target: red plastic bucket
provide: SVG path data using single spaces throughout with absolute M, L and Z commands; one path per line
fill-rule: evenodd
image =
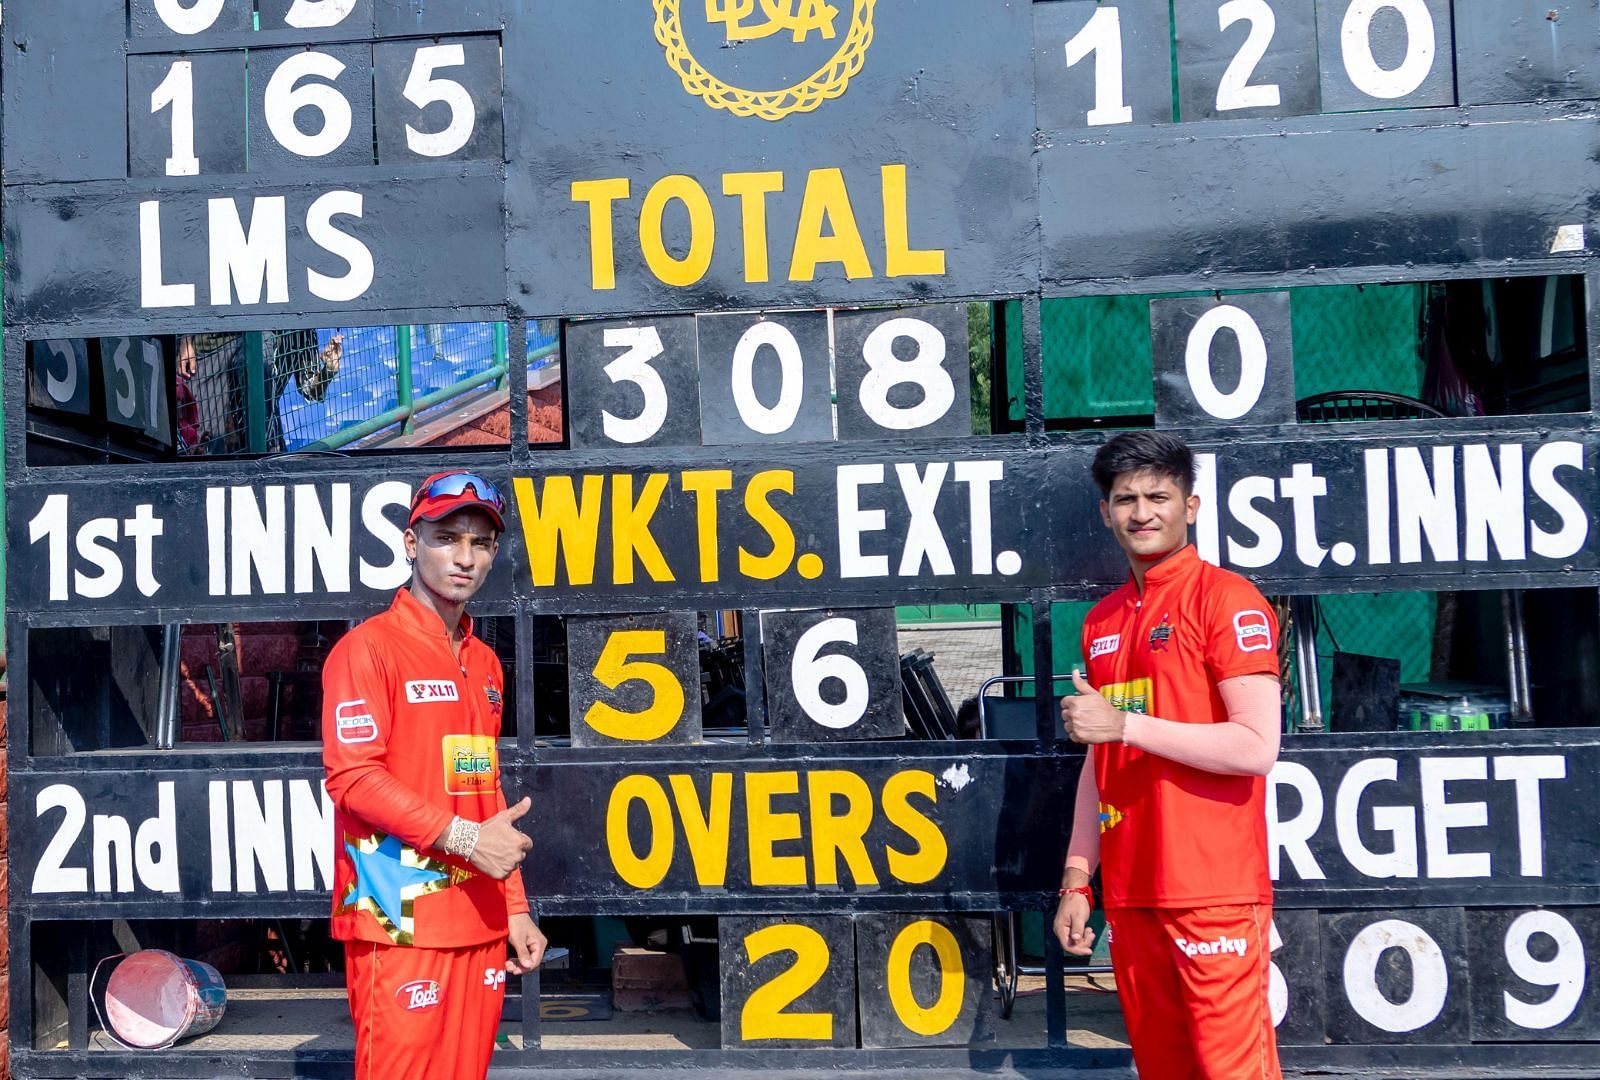
M 186 1037 L 199 1035 L 213 1028 L 223 1017 L 227 996 L 222 978 L 215 968 L 202 962 L 184 959 L 164 950 L 150 948 L 127 956 L 115 967 L 106 985 L 102 1026 L 119 1042 L 134 1049 L 163 1049 Z

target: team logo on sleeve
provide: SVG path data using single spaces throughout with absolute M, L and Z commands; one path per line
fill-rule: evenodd
M 1112 634 L 1095 638 L 1091 643 L 1089 659 L 1092 660 L 1104 655 L 1116 654 L 1120 646 L 1120 634 Z
M 375 720 L 363 699 L 338 703 L 335 709 L 336 736 L 339 742 L 349 744 L 364 743 L 374 741 L 377 736 L 377 726 Z
M 1244 652 L 1268 650 L 1273 647 L 1270 625 L 1263 611 L 1251 609 L 1238 612 L 1232 619 L 1239 649 Z
M 415 680 L 406 682 L 405 687 L 408 704 L 418 704 L 435 702 L 456 701 L 460 699 L 457 685 L 451 680 Z
M 442 742 L 445 788 L 447 794 L 458 796 L 478 794 L 492 789 L 495 781 L 496 765 L 496 752 L 494 738 L 484 735 L 453 734 L 444 736 Z
M 437 981 L 429 979 L 418 979 L 407 983 L 398 988 L 395 995 L 400 1006 L 407 1011 L 425 1011 L 438 1007 L 441 1003 L 441 988 Z

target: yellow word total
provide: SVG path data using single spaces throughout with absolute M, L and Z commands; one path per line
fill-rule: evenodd
M 654 182 L 634 209 L 632 181 L 625 177 L 572 182 L 571 200 L 589 206 L 591 284 L 594 290 L 616 289 L 617 257 L 616 222 L 618 212 L 636 213 L 639 248 L 649 272 L 662 283 L 683 288 L 698 283 L 709 271 L 720 237 L 725 242 L 731 217 L 737 215 L 744 282 L 761 284 L 771 279 L 769 199 L 785 190 L 789 180 L 782 171 L 726 173 L 720 178 L 724 225 L 719 238 L 719 215 L 705 187 L 691 175 L 673 174 Z M 842 168 L 818 168 L 806 173 L 798 215 L 782 224 L 794 236 L 788 265 L 783 271 L 791 282 L 815 281 L 819 265 L 838 264 L 848 279 L 934 277 L 946 274 L 945 250 L 911 248 L 906 164 L 882 165 L 874 201 L 881 207 L 883 247 L 876 271 L 857 217 L 860 193 L 853 198 Z M 688 216 L 688 247 L 679 253 L 669 249 L 663 226 L 667 213 L 674 208 Z

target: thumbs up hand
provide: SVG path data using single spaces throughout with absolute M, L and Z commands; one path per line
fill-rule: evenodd
M 533 845 L 531 839 L 517 828 L 515 823 L 531 810 L 531 799 L 525 796 L 520 802 L 503 810 L 481 823 L 477 843 L 470 856 L 472 865 L 487 875 L 502 881 L 516 870 Z
M 1061 711 L 1065 733 L 1071 741 L 1087 744 L 1122 742 L 1126 723 L 1126 713 L 1116 709 L 1090 685 L 1082 673 L 1076 670 L 1071 674 L 1076 696 L 1063 697 Z

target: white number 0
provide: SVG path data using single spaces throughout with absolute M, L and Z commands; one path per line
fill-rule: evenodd
M 1267 346 L 1260 328 L 1247 312 L 1234 305 L 1223 304 L 1209 309 L 1196 321 L 1187 341 L 1185 359 L 1186 375 L 1196 402 L 1211 416 L 1220 420 L 1236 420 L 1248 414 L 1258 402 L 1265 387 L 1268 361 Z M 1212 347 L 1217 334 L 1224 329 L 1232 331 L 1238 342 L 1240 358 L 1239 385 L 1230 393 L 1222 393 L 1212 376 Z
M 1423 0 L 1354 0 L 1345 15 L 1341 30 L 1341 43 L 1345 68 L 1353 84 L 1364 93 L 1376 98 L 1390 100 L 1406 96 L 1419 88 L 1432 70 L 1436 49 L 1436 38 L 1432 18 Z M 1404 18 L 1407 36 L 1407 52 L 1399 66 L 1391 70 L 1382 68 L 1373 56 L 1370 39 L 1373 17 L 1384 8 L 1396 9 Z

